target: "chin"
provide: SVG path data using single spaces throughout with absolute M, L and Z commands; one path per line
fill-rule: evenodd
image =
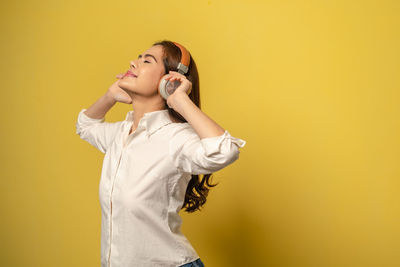
M 122 89 L 130 91 L 133 91 L 135 86 L 131 84 L 133 83 L 122 79 L 120 79 L 118 83 L 118 86 Z
M 154 93 L 158 92 L 158 87 L 157 90 L 151 89 L 145 89 L 142 87 L 139 89 L 137 84 L 135 82 L 123 80 L 121 80 L 123 79 L 119 80 L 118 85 L 120 88 L 127 92 L 133 93 L 144 96 L 152 96 Z

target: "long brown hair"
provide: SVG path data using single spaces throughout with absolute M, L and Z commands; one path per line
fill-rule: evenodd
M 183 205 L 181 209 L 185 209 L 186 212 L 190 213 L 200 209 L 205 204 L 210 188 L 216 186 L 218 184 L 211 184 L 210 180 L 212 173 L 208 174 L 203 174 L 201 180 L 199 175 L 192 175 L 192 177 L 188 184 Z M 181 59 L 181 50 L 174 43 L 168 40 L 163 40 L 153 44 L 153 46 L 158 45 L 162 45 L 164 54 L 163 61 L 165 69 L 165 74 L 167 74 L 171 71 L 177 71 L 177 67 Z M 188 80 L 192 83 L 192 89 L 189 95 L 190 98 L 199 109 L 201 109 L 200 100 L 199 76 L 196 64 L 191 55 L 190 56 L 190 63 L 188 67 L 188 71 L 185 75 Z M 183 116 L 171 108 L 166 103 L 166 107 L 171 115 L 183 122 L 187 122 Z

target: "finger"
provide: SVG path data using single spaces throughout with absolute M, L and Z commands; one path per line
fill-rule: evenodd
M 168 74 L 164 76 L 165 77 L 163 78 L 168 80 L 176 76 L 173 74 Z
M 186 77 L 181 74 L 176 72 L 172 74 L 171 73 L 171 77 L 178 78 L 184 78 Z
M 176 77 L 186 78 L 187 77 L 182 74 L 178 72 L 172 71 L 169 72 L 175 77 Z
M 171 81 L 178 80 L 176 79 L 180 80 L 180 78 L 176 76 L 171 75 L 171 76 L 166 77 L 165 79 Z
M 178 72 L 174 71 L 169 71 L 169 73 L 182 77 L 186 77 L 184 75 Z

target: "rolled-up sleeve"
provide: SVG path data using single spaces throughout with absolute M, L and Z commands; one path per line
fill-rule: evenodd
M 123 121 L 115 122 L 105 122 L 105 118 L 98 119 L 90 118 L 83 112 L 88 109 L 83 109 L 79 112 L 76 124 L 76 132 L 80 137 L 82 139 L 86 141 L 103 153 L 107 153 L 106 152 L 114 139 L 122 122 Z
M 235 161 L 239 158 L 239 148 L 244 146 L 247 142 L 241 139 L 231 136 L 227 129 L 222 135 L 218 136 L 200 139 L 192 127 L 186 127 L 174 136 L 170 141 L 170 156 L 171 156 L 175 166 L 182 171 L 194 174 L 207 174 L 215 172 L 227 166 Z

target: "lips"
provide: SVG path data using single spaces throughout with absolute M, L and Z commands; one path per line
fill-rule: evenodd
M 128 76 L 136 78 L 138 76 L 134 74 L 129 70 L 124 74 L 124 77 L 127 77 Z

